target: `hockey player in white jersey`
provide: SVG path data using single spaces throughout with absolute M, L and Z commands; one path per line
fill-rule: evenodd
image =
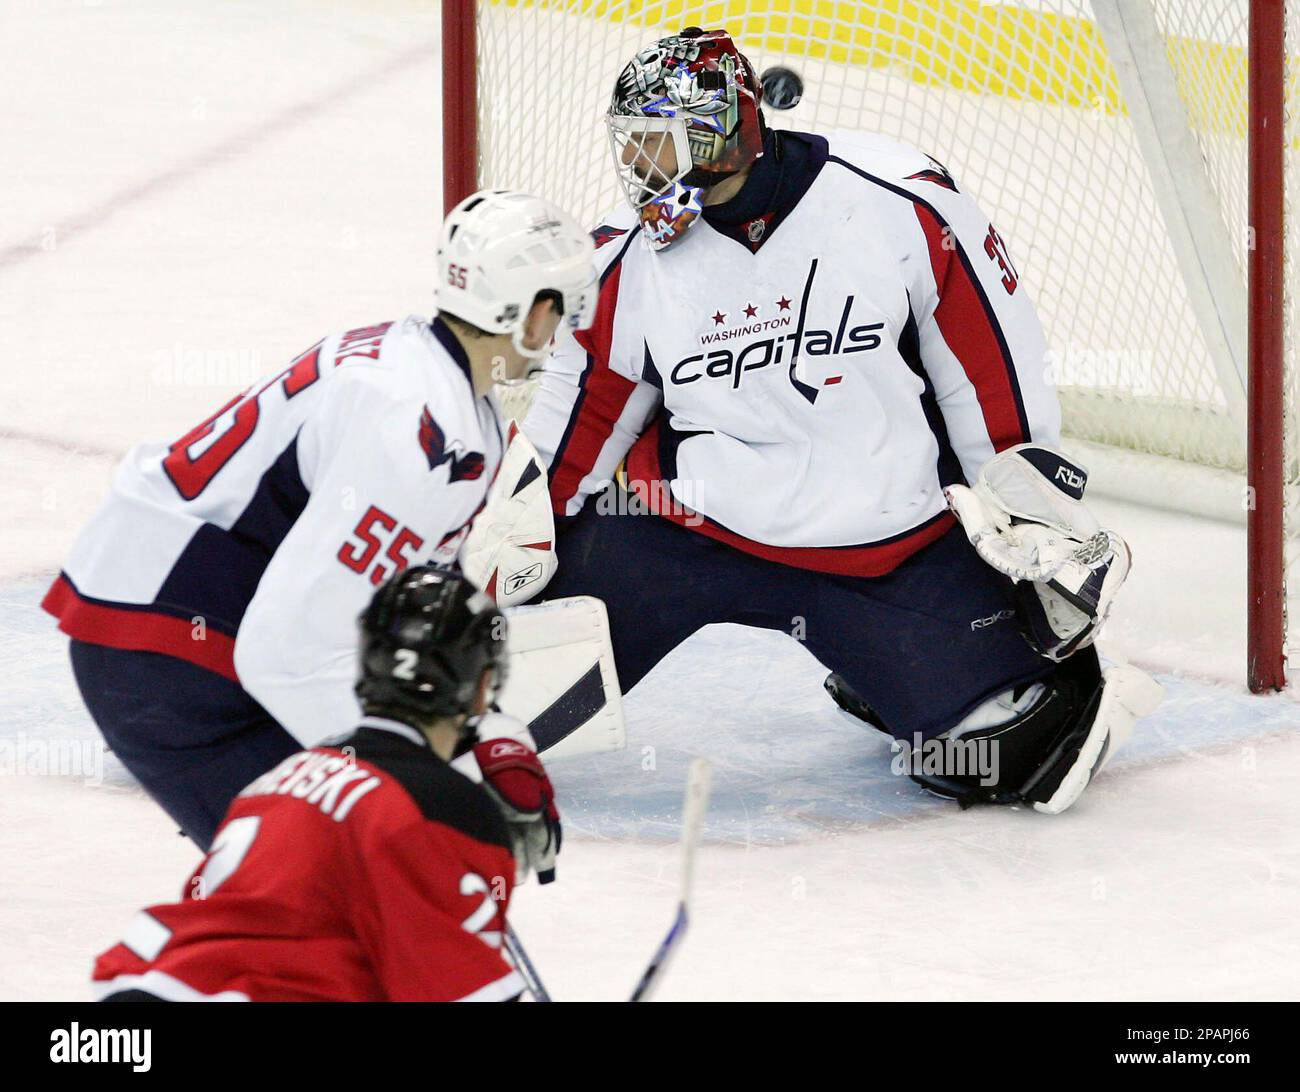
M 1128 550 L 1119 536 L 1100 527 L 1082 503 L 1086 474 L 1057 451 L 1060 409 L 1047 373 L 1045 337 L 1002 237 L 942 164 L 884 137 L 777 132 L 764 125 L 761 82 L 725 32 L 690 29 L 644 48 L 618 77 L 607 118 L 617 172 L 629 201 L 594 229 L 602 287 L 593 327 L 560 340 L 524 427 L 550 465 L 560 567 L 550 595 L 594 594 L 605 600 L 621 682 L 628 690 L 670 650 L 709 622 L 735 622 L 793 633 L 833 673 L 827 684 L 842 706 L 912 747 L 935 740 L 997 740 L 1001 772 L 976 779 L 917 762 L 911 772 L 929 788 L 964 801 L 1028 802 L 1047 813 L 1068 808 L 1151 699 L 1144 677 L 1125 668 L 1103 674 L 1091 642 L 1128 570 Z
M 439 245 L 438 315 L 431 321 L 416 316 L 324 337 L 280 372 L 255 385 L 173 443 L 142 443 L 119 466 L 108 497 L 78 540 L 43 604 L 72 639 L 69 654 L 82 697 L 110 747 L 188 835 L 205 849 L 227 806 L 240 789 L 286 756 L 353 727 L 361 714 L 354 694 L 357 617 L 378 584 L 415 563 L 453 563 L 497 472 L 505 445 L 488 393 L 495 381 L 515 379 L 550 347 L 558 327 L 573 332 L 590 322 L 596 290 L 590 237 L 551 203 L 524 194 L 488 190 L 466 199 L 446 218 Z

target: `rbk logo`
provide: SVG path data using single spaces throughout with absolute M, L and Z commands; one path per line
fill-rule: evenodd
M 990 616 L 973 619 L 970 624 L 970 628 L 972 631 L 988 627 L 1002 621 L 1009 620 L 1015 617 L 1015 611 L 1010 609 L 1003 609 Z
M 1057 480 L 1063 482 L 1067 487 L 1081 492 L 1086 484 L 1086 478 L 1072 467 L 1063 464 L 1058 466 L 1055 476 Z
M 464 452 L 457 440 L 448 446 L 445 433 L 435 420 L 427 406 L 423 410 L 420 418 L 418 434 L 419 443 L 426 456 L 431 471 L 444 463 L 449 463 L 449 481 L 476 480 L 482 476 L 485 468 L 485 457 L 481 452 Z

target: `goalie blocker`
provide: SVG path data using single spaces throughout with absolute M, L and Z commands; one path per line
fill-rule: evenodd
M 497 701 L 498 708 L 527 725 L 538 750 L 550 758 L 622 748 L 625 738 L 621 699 L 604 604 L 590 595 L 562 598 L 531 606 L 522 605 L 545 588 L 556 570 L 554 522 L 549 499 L 546 470 L 529 439 L 512 422 L 500 470 L 459 554 L 464 575 L 496 601 L 509 619 L 507 642 L 510 669 Z

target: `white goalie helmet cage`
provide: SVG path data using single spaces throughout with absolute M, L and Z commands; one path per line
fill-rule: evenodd
M 594 314 L 598 285 L 593 263 L 594 245 L 588 233 L 554 204 L 540 197 L 509 190 L 483 190 L 469 196 L 446 215 L 437 249 L 441 278 L 436 291 L 437 310 L 448 313 L 490 334 L 510 334 L 515 349 L 528 358 L 541 359 L 550 348 L 528 349 L 523 342 L 525 319 L 539 293 L 552 290 L 560 295 L 563 323 L 573 330 L 590 327 Z

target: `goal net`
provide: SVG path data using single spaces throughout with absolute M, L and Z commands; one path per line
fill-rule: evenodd
M 1046 327 L 1070 446 L 1092 470 L 1095 487 L 1171 507 L 1240 519 L 1255 500 L 1247 474 L 1248 364 L 1252 317 L 1247 290 L 1248 260 L 1258 241 L 1250 227 L 1248 149 L 1251 0 L 1020 0 L 1014 3 L 938 0 L 443 0 L 470 4 L 477 28 L 477 181 L 541 192 L 592 225 L 619 201 L 602 115 L 619 68 L 646 42 L 689 25 L 727 28 L 759 70 L 782 63 L 803 75 L 805 96 L 790 112 L 765 111 L 771 125 L 829 133 L 845 129 L 883 132 L 935 156 L 977 198 L 1003 234 Z M 1285 296 L 1281 402 L 1267 411 L 1289 426 L 1300 398 L 1291 353 L 1295 301 Z M 1290 205 L 1296 169 L 1296 81 L 1289 65 L 1285 80 L 1285 191 Z M 1300 488 L 1295 430 L 1287 428 L 1280 456 L 1286 496 Z M 1300 584 L 1294 506 L 1288 506 L 1284 536 L 1294 583 Z M 1286 219 L 1282 283 L 1290 285 L 1296 227 Z M 1286 35 L 1300 29 L 1300 15 L 1286 11 Z

